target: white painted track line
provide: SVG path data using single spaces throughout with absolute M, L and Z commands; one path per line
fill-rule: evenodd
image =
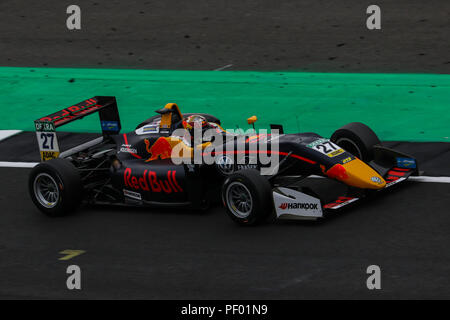
M 38 164 L 38 162 L 8 162 L 0 161 L 0 167 L 15 168 L 32 168 Z
M 8 138 L 21 132 L 23 131 L 21 130 L 0 130 L 0 141 L 1 141 Z
M 421 176 L 411 176 L 413 177 L 409 177 L 408 180 L 420 182 L 429 182 L 446 183 L 450 183 L 450 177 L 439 177 Z
M 212 70 L 214 71 L 221 71 L 225 69 L 229 68 L 233 66 L 233 64 L 230 64 L 226 65 L 222 67 Z

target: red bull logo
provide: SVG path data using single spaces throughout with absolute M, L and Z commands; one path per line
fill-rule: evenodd
M 183 192 L 183 190 L 178 183 L 176 179 L 176 170 L 169 170 L 167 173 L 167 178 L 165 179 L 158 178 L 156 172 L 149 170 L 145 170 L 142 176 L 138 177 L 133 175 L 131 168 L 126 168 L 124 172 L 124 186 L 130 188 L 138 190 L 146 191 L 170 193 L 175 192 Z
M 147 162 L 152 161 L 158 159 L 158 158 L 163 159 L 171 158 L 172 147 L 168 140 L 167 139 L 163 137 L 159 137 L 151 147 L 150 145 L 150 141 L 147 139 L 144 140 L 146 147 L 147 152 L 150 154 L 150 158 L 145 161 Z

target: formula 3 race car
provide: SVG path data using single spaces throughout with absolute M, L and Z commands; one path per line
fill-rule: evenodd
M 335 131 L 329 140 L 314 133 L 284 134 L 282 125 L 271 125 L 272 132 L 265 134 L 235 134 L 222 129 L 220 119 L 208 114 L 182 114 L 176 104 L 170 103 L 158 110 L 156 115 L 142 122 L 132 132 L 120 134 L 121 124 L 115 97 L 96 96 L 35 121 L 36 134 L 42 162 L 33 168 L 29 177 L 29 192 L 34 203 L 41 211 L 50 216 L 61 216 L 75 210 L 82 203 L 115 205 L 188 207 L 204 210 L 216 202 L 222 202 L 229 216 L 238 224 L 251 225 L 275 219 L 317 219 L 363 199 L 378 194 L 404 181 L 410 176 L 419 174 L 417 161 L 413 157 L 382 146 L 377 136 L 368 126 L 356 122 L 348 124 Z M 56 128 L 94 113 L 99 113 L 102 136 L 60 153 L 56 132 Z M 218 135 L 225 137 L 226 142 L 221 142 L 225 148 L 208 150 L 212 143 L 185 137 L 182 133 L 191 130 L 193 122 L 198 128 L 209 128 Z M 195 152 L 207 153 L 215 160 L 211 163 L 177 163 L 173 152 L 176 147 L 183 158 L 192 158 Z M 259 155 L 276 156 L 277 163 L 264 175 L 259 173 L 274 164 L 260 161 Z M 247 122 L 254 125 L 257 117 L 250 117 Z M 258 143 L 264 142 L 267 148 L 254 147 Z M 237 140 L 243 141 L 239 147 Z

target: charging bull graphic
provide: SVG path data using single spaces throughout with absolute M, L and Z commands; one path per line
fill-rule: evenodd
M 147 139 L 144 140 L 146 147 L 147 152 L 151 155 L 149 159 L 146 160 L 146 162 L 152 161 L 158 159 L 158 158 L 162 159 L 166 159 L 171 158 L 172 147 L 170 143 L 167 138 L 163 137 L 159 137 L 154 144 L 150 146 L 150 141 Z

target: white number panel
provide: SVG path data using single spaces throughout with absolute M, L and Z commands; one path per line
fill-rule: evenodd
M 319 152 L 328 156 L 329 157 L 333 157 L 338 155 L 344 152 L 344 150 L 340 147 L 329 140 L 327 139 L 319 139 L 307 145 L 309 147 Z
M 51 160 L 49 159 L 57 158 L 59 155 L 59 148 L 56 135 L 56 132 L 36 132 L 37 138 L 38 143 L 42 161 Z

